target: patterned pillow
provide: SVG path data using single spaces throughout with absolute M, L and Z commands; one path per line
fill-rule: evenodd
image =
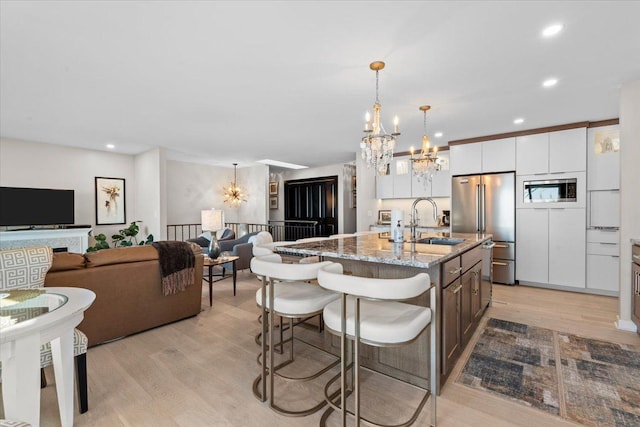
M 31 427 L 31 424 L 25 422 L 12 420 L 7 420 L 4 419 L 0 420 L 0 427 Z
M 45 276 L 52 264 L 53 255 L 51 247 L 41 247 L 30 247 L 0 250 L 0 289 L 38 288 L 44 286 Z

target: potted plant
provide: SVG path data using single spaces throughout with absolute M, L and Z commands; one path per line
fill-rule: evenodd
M 139 234 L 139 226 L 137 223 L 142 221 L 134 221 L 127 227 L 119 230 L 118 233 L 111 236 L 113 243 L 113 247 L 128 247 L 136 245 L 144 245 L 152 243 L 154 239 L 152 234 L 149 234 L 146 238 L 139 242 L 136 236 Z M 87 249 L 87 252 L 91 252 L 103 249 L 107 249 L 110 248 L 107 238 L 102 232 L 94 237 L 95 241 L 95 245 Z

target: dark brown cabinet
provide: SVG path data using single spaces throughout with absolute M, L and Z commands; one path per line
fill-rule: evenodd
M 640 333 L 640 245 L 633 245 L 632 250 L 632 274 L 631 278 L 632 292 L 632 319 L 636 326 L 639 335 Z
M 478 262 L 470 269 L 463 273 L 462 279 L 461 298 L 462 302 L 461 315 L 462 342 L 464 346 L 470 339 L 482 315 L 484 307 L 481 306 L 481 262 Z
M 460 344 L 460 308 L 461 304 L 460 297 L 460 291 L 462 287 L 460 279 L 457 279 L 444 289 L 442 294 L 443 302 L 442 317 L 443 315 L 442 336 L 443 361 L 442 374 L 447 373 L 453 365 L 457 357 Z
M 443 264 L 441 275 L 443 279 L 442 308 L 442 373 L 444 377 L 448 375 L 462 351 L 472 336 L 478 324 L 483 312 L 481 283 L 482 277 L 482 249 L 478 246 Z

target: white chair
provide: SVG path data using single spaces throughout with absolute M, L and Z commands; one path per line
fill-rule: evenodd
M 275 403 L 274 384 L 274 376 L 276 375 L 287 380 L 300 381 L 308 381 L 318 377 L 339 363 L 339 359 L 311 375 L 300 377 L 283 376 L 278 370 L 294 361 L 294 326 L 321 313 L 327 304 L 339 298 L 338 294 L 307 282 L 315 279 L 320 268 L 333 264 L 329 261 L 312 264 L 283 264 L 281 258 L 277 253 L 265 256 L 252 258 L 251 270 L 262 277 L 262 287 L 256 293 L 256 302 L 262 309 L 262 330 L 261 351 L 259 358 L 261 372 L 253 384 L 254 395 L 264 402 L 268 398 L 270 408 L 283 415 L 292 416 L 302 416 L 312 414 L 327 404 L 324 399 L 313 407 L 301 410 L 291 410 L 283 408 Z M 282 334 L 279 343 L 274 341 L 275 315 L 289 319 L 289 355 L 287 360 L 275 367 L 274 350 L 277 345 L 284 345 Z M 295 325 L 293 319 L 301 319 Z M 284 328 L 280 327 L 281 334 Z
M 381 347 L 390 347 L 406 345 L 416 340 L 423 331 L 430 330 L 430 390 L 425 390 L 425 394 L 418 407 L 408 421 L 399 425 L 406 426 L 414 423 L 431 394 L 431 425 L 436 426 L 437 352 L 435 327 L 436 319 L 436 299 L 435 286 L 431 286 L 429 274 L 423 273 L 404 279 L 381 279 L 342 275 L 342 265 L 335 263 L 321 269 L 318 274 L 318 282 L 323 288 L 341 293 L 341 298 L 328 304 L 322 313 L 327 330 L 341 338 L 341 373 L 329 381 L 325 388 L 325 397 L 330 406 L 321 417 L 321 425 L 325 425 L 327 419 L 333 410 L 341 411 L 342 425 L 345 425 L 347 413 L 354 415 L 358 427 L 361 419 L 371 424 L 383 425 L 360 416 L 360 343 Z M 353 384 L 355 400 L 353 413 L 347 411 L 346 399 L 348 394 L 347 383 L 347 339 L 352 340 L 354 345 L 353 364 Z M 420 295 L 430 289 L 430 308 L 400 302 Z M 328 394 L 329 387 L 340 377 L 340 405 L 338 406 Z
M 0 290 L 25 289 L 44 287 L 45 277 L 52 264 L 53 256 L 51 247 L 41 246 L 37 247 L 30 247 L 0 250 Z M 76 376 L 80 414 L 88 411 L 87 372 L 86 357 L 88 345 L 88 339 L 85 334 L 74 328 L 74 357 L 77 374 Z M 42 369 L 52 364 L 53 360 L 50 341 L 40 347 L 40 364 Z M 42 387 L 46 387 L 46 377 L 41 369 L 41 382 Z

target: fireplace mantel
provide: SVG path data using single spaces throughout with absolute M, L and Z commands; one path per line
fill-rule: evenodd
M 70 228 L 68 229 L 40 229 L 26 230 L 4 231 L 0 232 L 0 249 L 5 249 L 32 246 L 50 246 L 54 249 L 63 250 L 76 253 L 85 253 L 88 247 L 88 236 L 92 229 L 90 228 Z

